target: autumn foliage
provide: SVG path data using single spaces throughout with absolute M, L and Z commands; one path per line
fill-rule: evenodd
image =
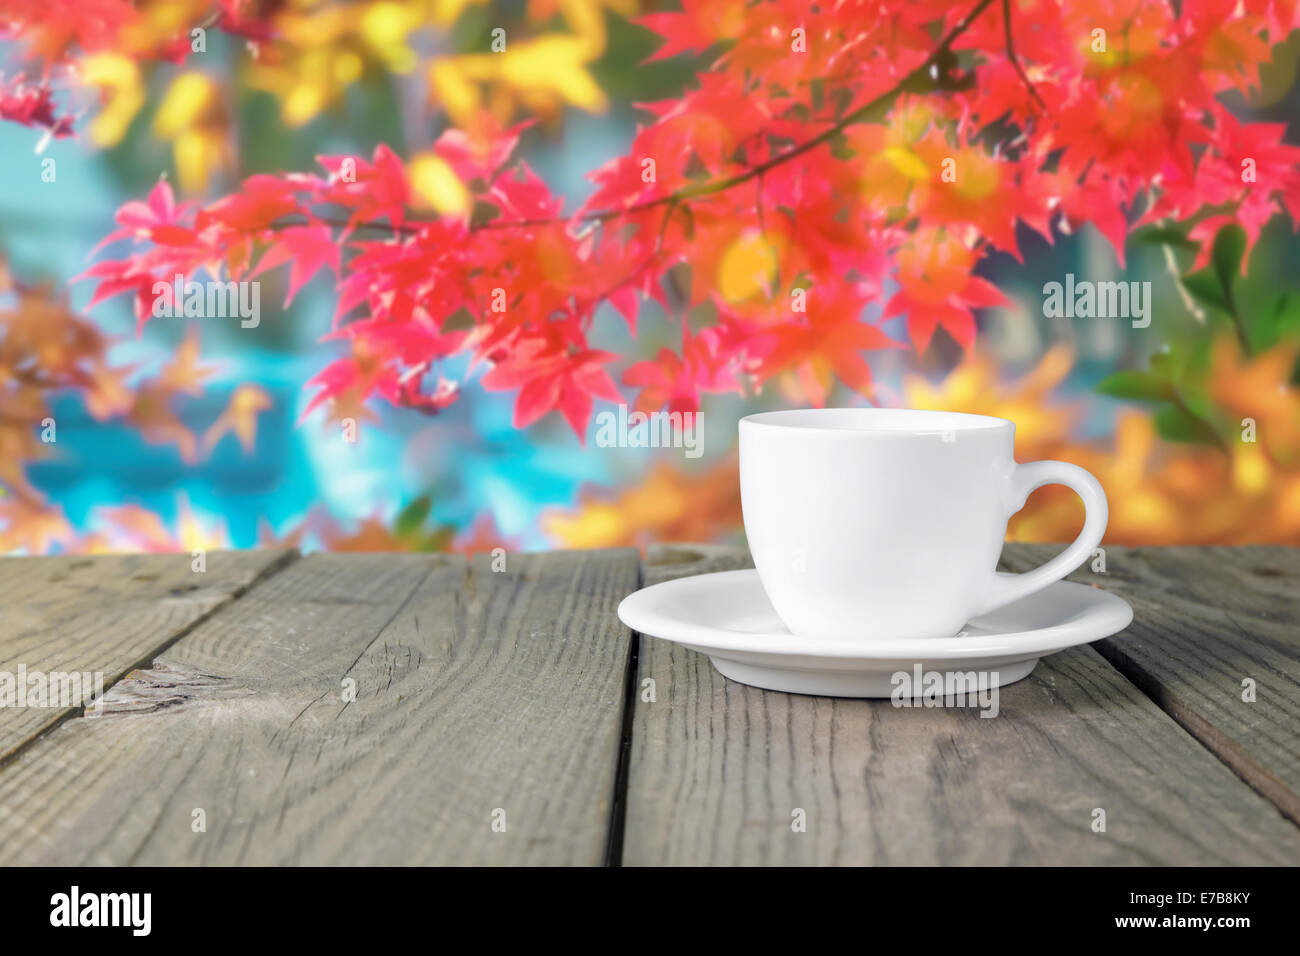
M 1068 347 L 1054 346 L 1026 375 L 1009 380 L 987 352 L 969 357 L 937 386 L 920 375 L 907 376 L 902 395 L 907 407 L 951 410 L 1007 418 L 1017 422 L 1017 456 L 1023 460 L 1056 459 L 1077 463 L 1096 475 L 1108 492 L 1110 510 L 1106 542 L 1123 545 L 1294 544 L 1300 540 L 1300 390 L 1290 383 L 1300 349 L 1297 343 L 1248 360 L 1229 336 L 1212 344 L 1210 365 L 1203 371 L 1227 433 L 1241 416 L 1256 419 L 1267 441 L 1214 444 L 1164 442 L 1151 418 L 1135 408 L 1121 412 L 1112 438 L 1087 443 L 1073 437 L 1086 413 L 1082 403 L 1054 397 L 1074 364 Z M 574 508 L 553 509 L 544 519 L 545 530 L 559 546 L 580 548 L 638 546 L 654 543 L 729 540 L 739 532 L 741 517 L 737 462 L 733 457 L 720 460 L 701 475 L 688 475 L 661 463 L 634 486 L 614 492 L 589 488 Z M 1075 538 L 1085 518 L 1079 498 L 1067 487 L 1050 486 L 1038 490 L 1008 524 L 1010 541 L 1063 541 Z
M 175 444 L 183 461 L 193 463 L 230 433 L 247 447 L 251 443 L 258 413 L 267 407 L 268 397 L 260 387 L 247 383 L 236 388 L 223 412 L 198 436 L 182 423 L 178 406 L 203 394 L 203 381 L 211 372 L 200 363 L 197 337 L 190 336 L 163 367 L 151 374 L 109 360 L 109 340 L 93 323 L 69 310 L 65 300 L 48 289 L 27 287 L 0 268 L 0 292 L 16 299 L 13 309 L 0 309 L 0 488 L 7 493 L 0 498 L 0 551 L 23 549 L 36 554 L 73 543 L 75 531 L 57 506 L 50 504 L 26 476 L 25 463 L 47 457 L 56 445 L 58 423 L 52 416 L 53 398 L 62 392 L 78 393 L 90 415 L 98 422 L 124 421 L 137 429 L 148 443 Z M 148 548 L 162 541 L 175 545 L 181 542 L 164 530 L 157 518 L 136 507 L 105 508 L 99 528 L 78 542 L 84 549 Z M 202 534 L 184 531 L 180 537 L 187 541 L 209 540 Z
M 142 324 L 151 313 L 154 283 L 208 269 L 237 280 L 290 263 L 289 298 L 320 270 L 338 282 L 337 336 L 352 349 L 308 384 L 340 414 L 374 397 L 432 412 L 459 398 L 464 386 L 439 375 L 444 358 L 466 351 L 487 368 L 481 387 L 516 393 L 516 424 L 523 428 L 554 409 L 582 436 L 596 400 L 621 400 L 609 367 L 617 356 L 591 348 L 587 338 L 599 306 L 609 302 L 633 325 L 643 296 L 668 307 L 664 280 L 674 265 L 689 264 L 688 305 L 716 309 L 716 323 L 683 339 L 683 355 L 669 354 L 625 370 L 647 393 L 639 403 L 695 411 L 701 395 L 791 376 L 809 403 L 822 404 L 835 378 L 870 397 L 872 382 L 864 352 L 910 345 L 923 352 L 941 328 L 968 349 L 975 339 L 974 310 L 1005 301 L 974 269 L 990 248 L 1018 255 L 1017 223 L 1044 234 L 1092 223 L 1112 240 L 1121 259 L 1130 223 L 1184 219 L 1213 197 L 1228 208 L 1198 224 L 1191 238 L 1210 237 L 1221 221 L 1237 221 L 1250 237 L 1279 209 L 1300 218 L 1300 150 L 1282 143 L 1282 128 L 1242 126 L 1219 101 L 1218 94 L 1256 82 L 1249 69 L 1296 21 L 1296 7 L 1271 2 L 1193 3 L 1182 17 L 1164 3 L 1018 4 L 1022 42 L 1013 59 L 1002 7 L 987 0 L 961 10 L 946 2 L 897 2 L 881 17 L 875 5 L 729 4 L 708 0 L 642 21 L 665 37 L 664 54 L 728 44 L 725 51 L 679 100 L 653 104 L 627 155 L 592 173 L 596 191 L 571 214 L 524 162 L 513 159 L 519 131 L 483 118 L 474 135 L 452 128 L 428 154 L 404 162 L 382 145 L 369 157 L 323 156 L 319 171 L 249 178 L 235 193 L 203 206 L 176 202 L 165 181 L 144 201 L 123 207 L 114 239 L 131 239 L 132 249 L 90 268 L 97 299 L 129 292 Z M 874 302 L 888 315 L 906 314 L 909 343 L 897 342 L 861 315 Z M 1090 46 L 1097 23 L 1111 24 L 1101 53 Z M 1256 182 L 1241 183 L 1242 162 L 1256 165 Z
M 557 411 L 581 441 L 597 404 L 630 401 L 643 410 L 697 411 L 710 394 L 754 395 L 776 385 L 788 401 L 822 405 L 838 387 L 876 401 L 869 354 L 891 349 L 925 355 L 940 336 L 973 353 L 978 311 L 1008 302 L 982 270 L 990 254 L 1019 257 L 1027 230 L 1049 242 L 1092 225 L 1110 241 L 1120 262 L 1134 230 L 1163 229 L 1192 251 L 1192 269 L 1212 269 L 1215 241 L 1241 242 L 1232 266 L 1243 272 L 1264 224 L 1279 214 L 1300 223 L 1300 149 L 1286 143 L 1284 125 L 1240 121 L 1224 103 L 1227 92 L 1250 93 L 1272 49 L 1300 24 L 1300 5 L 1284 0 L 1096 0 L 1087 4 L 1047 0 L 897 0 L 831 3 L 694 0 L 637 19 L 660 39 L 656 57 L 694 55 L 703 68 L 678 98 L 643 104 L 644 118 L 624 155 L 590 172 L 593 192 L 572 209 L 516 154 L 530 114 L 604 105 L 584 66 L 603 48 L 603 10 L 595 3 L 531 3 L 538 19 L 560 8 L 569 32 L 490 52 L 441 57 L 427 67 L 428 95 L 452 121 L 431 148 L 403 157 L 382 143 L 365 155 L 323 155 L 315 169 L 252 176 L 215 201 L 186 199 L 166 180 L 120 209 L 99 257 L 80 278 L 93 284 L 93 304 L 127 295 L 143 332 L 150 322 L 157 287 L 177 275 L 235 281 L 283 271 L 290 301 L 308 281 L 332 282 L 337 309 L 322 339 L 344 350 L 308 382 L 312 410 L 363 422 L 377 401 L 433 415 L 480 389 L 510 393 L 519 429 Z M 29 5 L 0 0 L 0 19 L 10 24 L 33 66 L 3 89 L 0 115 L 62 137 L 73 131 L 44 78 L 75 63 L 106 93 L 94 136 L 107 137 L 134 93 L 131 69 L 149 57 L 185 61 L 190 27 L 200 22 L 238 35 L 260 50 L 255 82 L 284 93 L 284 122 L 306 122 L 368 61 L 409 70 L 407 34 L 445 5 L 395 4 L 403 18 L 337 13 L 329 34 L 312 4 L 282 16 L 273 3 L 175 4 L 170 24 L 119 0 L 60 0 L 37 18 Z M 222 125 L 218 99 L 195 87 L 158 127 L 190 161 L 190 188 L 206 183 Z M 633 332 L 647 300 L 680 322 L 680 346 L 636 362 L 591 344 L 597 322 L 624 321 Z M 287 65 L 315 50 L 338 68 L 329 84 L 305 87 Z M 1252 358 L 1215 352 L 1215 361 L 1235 376 Z M 1290 469 L 1296 449 L 1257 451 Z M 1294 533 L 1292 490 L 1278 512 Z M 1062 524 L 1043 519 L 1043 534 L 1068 536 Z M 1222 469 L 1250 469 L 1227 456 Z M 327 47 L 324 34 L 353 41 Z M 885 329 L 898 316 L 906 334 Z

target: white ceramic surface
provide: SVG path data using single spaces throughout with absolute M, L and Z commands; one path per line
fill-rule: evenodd
M 641 634 L 669 640 L 708 655 L 720 674 L 742 683 L 786 692 L 845 697 L 889 697 L 895 686 L 892 676 L 920 664 L 924 671 L 998 672 L 990 687 L 1008 684 L 1029 675 L 1041 656 L 1105 637 L 1124 629 L 1132 619 L 1132 609 L 1120 596 L 1073 582 L 1056 582 L 1036 593 L 978 617 L 952 637 L 878 641 L 854 633 L 820 640 L 792 635 L 775 612 L 755 571 L 744 570 L 693 576 L 650 586 L 623 599 L 617 612 L 622 622 Z
M 972 618 L 1045 588 L 1082 564 L 1099 544 L 1107 522 L 1107 501 L 1098 481 L 1080 467 L 1054 460 L 1019 464 L 1013 459 L 1014 423 L 1004 419 L 950 412 L 901 409 L 853 408 L 780 411 L 747 416 L 740 421 L 740 478 L 745 531 L 757 570 L 772 605 L 792 633 L 811 639 L 906 640 L 954 636 Z M 1021 508 L 1033 488 L 1052 483 L 1067 484 L 1083 498 L 1087 517 L 1079 537 L 1057 557 L 1024 575 L 995 572 L 1009 517 Z

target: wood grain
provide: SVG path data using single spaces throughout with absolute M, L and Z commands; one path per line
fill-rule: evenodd
M 1300 832 L 1088 646 L 1044 658 L 1030 677 L 1001 691 L 999 716 L 988 720 L 965 708 L 898 709 L 888 701 L 845 700 L 774 693 L 726 681 L 703 656 L 665 641 L 641 637 L 638 682 L 654 679 L 656 702 L 635 699 L 623 859 L 624 864 L 1291 864 L 1300 861 Z M 707 571 L 750 566 L 747 554 L 727 549 L 681 546 L 650 549 L 644 572 L 646 584 Z M 807 832 L 791 829 L 796 808 L 806 813 Z M 1106 832 L 1092 831 L 1096 808 L 1106 812 Z
M 507 571 L 494 574 L 488 561 L 433 555 L 312 555 L 291 566 L 188 634 L 150 666 L 112 689 L 104 717 L 68 720 L 0 771 L 0 862 L 106 864 L 598 864 L 604 856 L 622 727 L 622 700 L 630 637 L 614 616 L 617 602 L 638 585 L 635 551 L 507 555 Z M 198 807 L 205 813 L 206 833 L 192 830 Z M 505 833 L 492 830 L 496 810 L 505 811 Z M 346 680 L 356 681 L 356 699 L 342 698 Z
M 190 554 L 23 557 L 0 558 L 0 672 L 17 676 L 21 665 L 27 672 L 101 673 L 107 687 L 263 577 L 273 573 L 294 557 L 287 551 L 213 552 L 205 555 L 206 571 L 195 572 Z M 16 706 L 0 708 L 0 761 L 55 724 L 78 711 L 80 707 Z
M 1126 598 L 1134 608 L 1134 623 L 1123 636 L 1096 644 L 1100 653 L 1177 721 L 1295 823 L 1300 823 L 1300 549 L 1275 546 L 1243 547 L 1105 548 L 1105 573 L 1096 573 L 1088 564 L 1071 576 L 1074 580 L 1100 584 Z M 1004 557 L 1009 568 L 1018 571 L 1037 565 L 1061 548 L 1053 545 L 1009 545 Z M 1243 681 L 1254 681 L 1255 701 L 1243 700 Z

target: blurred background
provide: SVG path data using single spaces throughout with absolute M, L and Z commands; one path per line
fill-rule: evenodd
M 124 201 L 145 196 L 161 174 L 192 199 L 223 195 L 249 174 L 313 168 L 318 154 L 370 154 L 380 142 L 406 157 L 430 145 L 454 117 L 428 107 L 427 62 L 481 51 L 497 24 L 523 35 L 585 38 L 578 69 L 593 82 L 557 80 L 555 89 L 512 89 L 507 77 L 488 84 L 491 96 L 517 98 L 538 121 L 525 135 L 522 153 L 572 211 L 589 193 L 585 174 L 626 151 L 637 121 L 636 103 L 673 97 L 707 61 L 685 55 L 647 63 L 657 38 L 628 20 L 656 5 L 623 0 L 591 4 L 444 3 L 414 29 L 404 3 L 303 4 L 285 24 L 300 60 L 261 65 L 246 54 L 246 38 L 209 30 L 204 55 L 133 71 L 112 61 L 94 64 L 103 97 L 86 105 L 76 137 L 51 139 L 20 123 L 0 123 L 0 255 L 11 278 L 0 322 L 13 321 L 20 288 L 47 288 L 109 337 L 112 364 L 145 370 L 174 360 L 197 334 L 203 389 L 173 404 L 181 427 L 207 440 L 194 453 L 128 421 L 100 421 L 75 389 L 49 396 L 56 441 L 1 439 L 0 550 L 10 552 L 235 547 L 287 541 L 309 548 L 552 548 L 743 540 L 735 466 L 736 422 L 744 413 L 805 403 L 773 386 L 758 396 L 705 396 L 702 407 L 703 455 L 688 459 L 680 449 L 605 448 L 594 442 L 594 421 L 584 446 L 556 414 L 520 431 L 511 426 L 514 395 L 472 388 L 436 418 L 377 403 L 357 445 L 343 444 L 318 415 L 302 416 L 310 395 L 302 385 L 342 348 L 325 341 L 336 302 L 331 282 L 319 276 L 283 311 L 284 275 L 264 276 L 260 326 L 201 319 L 148 323 L 139 337 L 126 297 L 85 310 L 93 286 L 73 283 Z M 1110 243 L 1090 228 L 1049 245 L 1027 229 L 1019 236 L 1025 262 L 995 255 L 980 268 L 1013 300 L 1009 307 L 983 310 L 973 357 L 941 334 L 922 360 L 912 350 L 870 354 L 880 403 L 982 412 L 1016 420 L 1019 459 L 1063 458 L 1095 472 L 1111 496 L 1110 542 L 1129 544 L 1300 542 L 1300 245 L 1291 222 L 1279 217 L 1267 226 L 1231 296 L 1250 352 L 1219 348 L 1225 319 L 1209 292 L 1183 282 L 1192 252 L 1138 233 L 1122 268 Z M 1151 281 L 1154 298 L 1150 328 L 1115 320 L 1044 317 L 1042 286 L 1071 272 L 1097 280 Z M 1241 117 L 1291 123 L 1289 143 L 1300 133 L 1299 35 L 1294 34 L 1265 69 L 1259 94 L 1230 104 Z M 680 333 L 656 305 L 646 304 L 635 340 L 612 310 L 591 338 L 629 364 L 680 344 Z M 1011 525 L 1013 539 L 1066 540 L 1082 526 L 1082 511 L 1068 490 L 1042 489 Z M 15 484 L 26 481 L 45 504 L 40 514 L 13 509 Z M 1150 371 L 1179 368 L 1177 393 L 1151 388 Z M 867 404 L 841 384 L 828 405 Z M 1258 441 L 1239 440 L 1245 418 L 1258 424 Z M 56 161 L 56 181 L 40 179 L 45 158 Z M 0 46 L 0 63 L 11 63 L 13 47 Z M 239 420 L 255 424 L 241 442 Z

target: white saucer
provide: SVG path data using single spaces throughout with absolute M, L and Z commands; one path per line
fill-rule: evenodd
M 623 623 L 641 634 L 674 641 L 708 656 L 720 674 L 742 683 L 784 692 L 845 697 L 889 697 L 895 688 L 894 675 L 920 665 L 924 672 L 988 672 L 986 688 L 1012 683 L 1030 674 L 1041 656 L 1106 637 L 1125 628 L 1132 620 L 1132 609 L 1122 598 L 1102 590 L 1070 582 L 1058 582 L 1033 595 L 972 620 L 956 637 L 882 642 L 849 637 L 842 640 L 803 639 L 790 634 L 772 608 L 754 569 L 691 576 L 647 587 L 623 599 L 617 611 Z

